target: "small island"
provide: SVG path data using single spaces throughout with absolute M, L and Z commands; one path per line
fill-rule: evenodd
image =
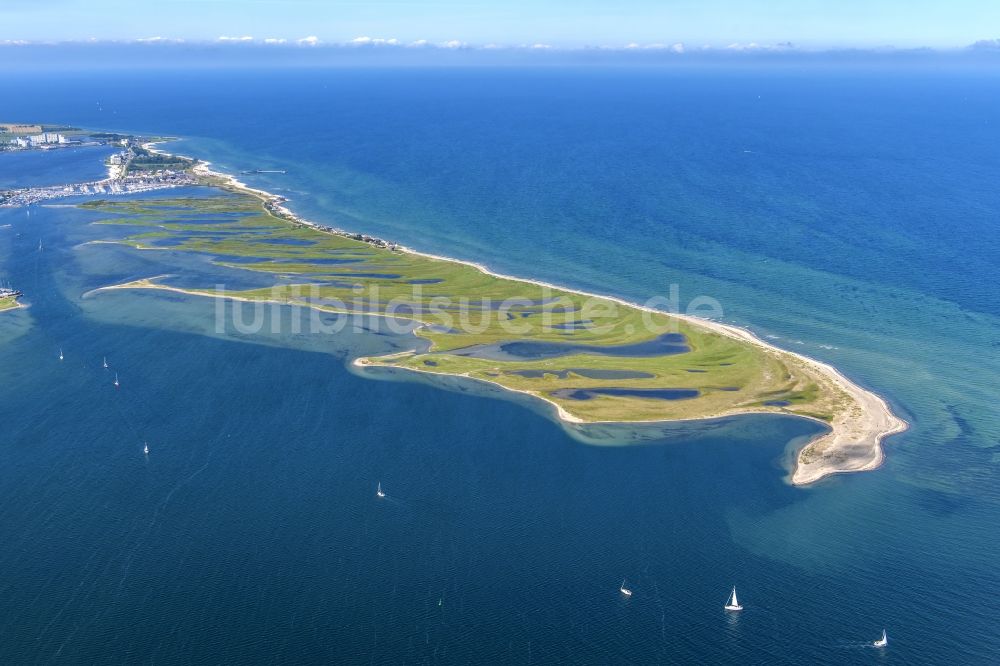
M 778 414 L 815 420 L 827 429 L 799 450 L 791 482 L 806 485 L 832 474 L 872 469 L 882 464 L 882 439 L 907 428 L 881 397 L 855 384 L 829 365 L 767 343 L 746 330 L 695 317 L 650 308 L 605 295 L 586 293 L 532 280 L 496 274 L 477 264 L 417 252 L 386 240 L 315 224 L 292 214 L 283 198 L 248 186 L 228 175 L 213 171 L 208 163 L 163 152 L 151 140 L 118 136 L 124 149 L 108 180 L 133 179 L 155 189 L 195 184 L 208 188 L 205 196 L 168 196 L 127 199 L 100 198 L 79 205 L 105 215 L 100 224 L 136 227 L 124 239 L 108 240 L 141 249 L 203 254 L 217 265 L 271 276 L 272 287 L 252 289 L 179 288 L 161 275 L 103 288 L 162 290 L 242 302 L 277 303 L 327 312 L 407 322 L 418 343 L 413 351 L 352 361 L 358 369 L 381 368 L 456 376 L 501 387 L 549 403 L 558 419 L 575 423 L 631 423 L 713 419 L 744 414 Z M 31 201 L 40 195 L 32 189 L 0 194 L 0 202 L 8 206 Z M 121 186 L 105 193 L 126 193 Z
M 0 312 L 3 312 L 16 309 L 22 307 L 18 301 L 19 297 L 23 296 L 22 292 L 9 288 L 0 287 Z

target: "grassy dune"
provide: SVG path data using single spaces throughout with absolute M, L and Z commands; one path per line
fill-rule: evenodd
M 83 205 L 109 214 L 101 223 L 142 227 L 126 241 L 144 249 L 166 248 L 212 255 L 217 263 L 274 275 L 292 283 L 265 289 L 226 292 L 232 298 L 297 304 L 334 312 L 381 314 L 391 310 L 395 319 L 421 323 L 415 334 L 431 342 L 430 351 L 363 360 L 367 364 L 474 377 L 533 394 L 557 404 L 568 414 L 581 420 L 630 421 L 700 418 L 750 411 L 790 412 L 827 421 L 849 404 L 849 397 L 790 354 L 745 342 L 679 319 L 612 301 L 487 274 L 475 266 L 394 250 L 275 217 L 263 208 L 259 199 L 243 194 L 228 194 L 204 198 L 167 198 L 137 201 L 94 201 Z M 521 342 L 592 346 L 614 353 L 616 347 L 650 342 L 667 333 L 679 334 L 687 352 L 623 357 L 581 349 L 555 358 L 493 360 L 456 354 L 473 346 Z M 672 400 L 641 396 L 588 394 L 589 399 L 573 399 L 564 389 L 695 389 L 698 397 Z M 207 288 L 190 292 L 217 296 Z M 149 282 L 134 287 L 157 287 Z
M 0 298 L 0 312 L 17 308 L 18 304 L 17 300 L 13 297 L 8 297 L 6 298 Z

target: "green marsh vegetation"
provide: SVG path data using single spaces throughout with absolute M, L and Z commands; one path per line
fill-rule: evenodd
M 474 266 L 380 246 L 277 217 L 267 211 L 260 198 L 233 191 L 205 197 L 170 197 L 122 201 L 92 201 L 81 206 L 107 214 L 100 224 L 135 226 L 135 232 L 122 241 L 142 249 L 165 249 L 210 255 L 216 264 L 275 276 L 273 288 L 218 292 L 210 285 L 187 292 L 306 307 L 331 312 L 381 316 L 415 325 L 414 334 L 429 342 L 429 350 L 363 360 L 363 364 L 471 377 L 541 397 L 560 406 L 569 416 L 587 421 L 645 421 L 703 418 L 746 412 L 785 412 L 829 421 L 852 401 L 836 385 L 793 355 L 725 335 L 698 324 L 605 299 L 487 274 Z M 641 392 L 651 389 L 695 389 L 697 397 L 668 400 Z M 501 346 L 512 344 L 548 344 L 543 354 L 509 354 Z M 617 395 L 590 394 L 584 400 L 565 389 L 616 389 Z M 663 336 L 673 336 L 664 348 L 653 344 Z M 150 288 L 157 285 L 147 280 L 131 286 Z M 620 355 L 621 347 L 631 347 L 628 355 Z M 623 396 L 621 389 L 641 391 Z

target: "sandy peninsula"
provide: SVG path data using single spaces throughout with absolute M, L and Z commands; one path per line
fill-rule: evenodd
M 808 442 L 799 452 L 790 480 L 797 485 L 807 485 L 833 474 L 871 470 L 881 465 L 884 459 L 883 444 L 884 438 L 907 429 L 907 423 L 895 415 L 882 397 L 856 384 L 830 365 L 766 342 L 748 330 L 696 317 L 654 309 L 613 296 L 575 290 L 541 281 L 498 273 L 480 264 L 450 257 L 429 254 L 392 244 L 393 251 L 431 260 L 468 266 L 492 278 L 552 289 L 584 297 L 602 299 L 624 307 L 676 318 L 694 328 L 752 346 L 777 359 L 792 372 L 813 382 L 819 390 L 833 397 L 836 408 L 829 418 L 821 418 L 776 407 L 740 407 L 699 414 L 693 420 L 705 420 L 742 414 L 765 413 L 784 413 L 822 423 L 829 430 Z M 259 200 L 266 211 L 277 218 L 321 232 L 353 237 L 358 235 L 316 224 L 301 218 L 286 207 L 284 198 L 248 186 L 233 176 L 213 170 L 209 162 L 196 160 L 192 171 L 203 184 L 251 196 Z M 551 404 L 557 417 L 568 423 L 595 423 L 608 421 L 583 417 L 539 392 L 516 387 L 471 373 L 455 372 L 397 364 L 403 357 L 394 356 L 354 359 L 353 364 L 360 368 L 378 366 L 398 367 L 408 371 L 461 376 L 495 385 L 509 391 L 526 394 Z M 182 289 L 163 284 L 156 277 L 103 288 L 108 289 L 151 289 L 172 291 L 193 295 L 260 302 L 260 298 L 242 298 L 236 294 L 221 294 L 207 290 Z M 617 419 L 616 422 L 663 422 L 686 420 L 671 417 L 659 418 Z M 331 312 L 358 314 L 349 310 L 338 310 L 309 304 L 297 303 Z M 143 147 L 154 152 L 170 155 L 147 142 Z

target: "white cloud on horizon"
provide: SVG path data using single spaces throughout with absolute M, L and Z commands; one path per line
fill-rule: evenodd
M 792 42 L 785 41 L 774 45 L 768 44 L 760 44 L 753 42 L 746 44 L 734 43 L 727 46 L 725 50 L 741 52 L 777 52 L 800 51 Z M 867 49 L 868 51 L 875 52 L 880 49 Z M 703 50 L 711 50 L 711 47 L 703 47 Z
M 669 52 L 678 54 L 682 54 L 685 52 L 686 48 L 684 44 L 680 42 L 672 44 L 660 43 L 653 43 L 640 45 L 636 43 L 630 43 L 623 48 L 626 50 L 640 50 Z
M 357 46 L 398 46 L 402 44 L 397 39 L 393 38 L 386 39 L 382 38 L 374 38 L 366 36 L 359 36 L 350 41 L 350 45 Z
M 151 44 L 177 44 L 177 45 L 186 43 L 186 40 L 182 38 L 170 38 L 159 36 L 155 36 L 151 37 L 145 37 L 132 40 L 136 43 Z M 95 40 L 87 40 L 93 43 L 99 42 L 99 40 Z

